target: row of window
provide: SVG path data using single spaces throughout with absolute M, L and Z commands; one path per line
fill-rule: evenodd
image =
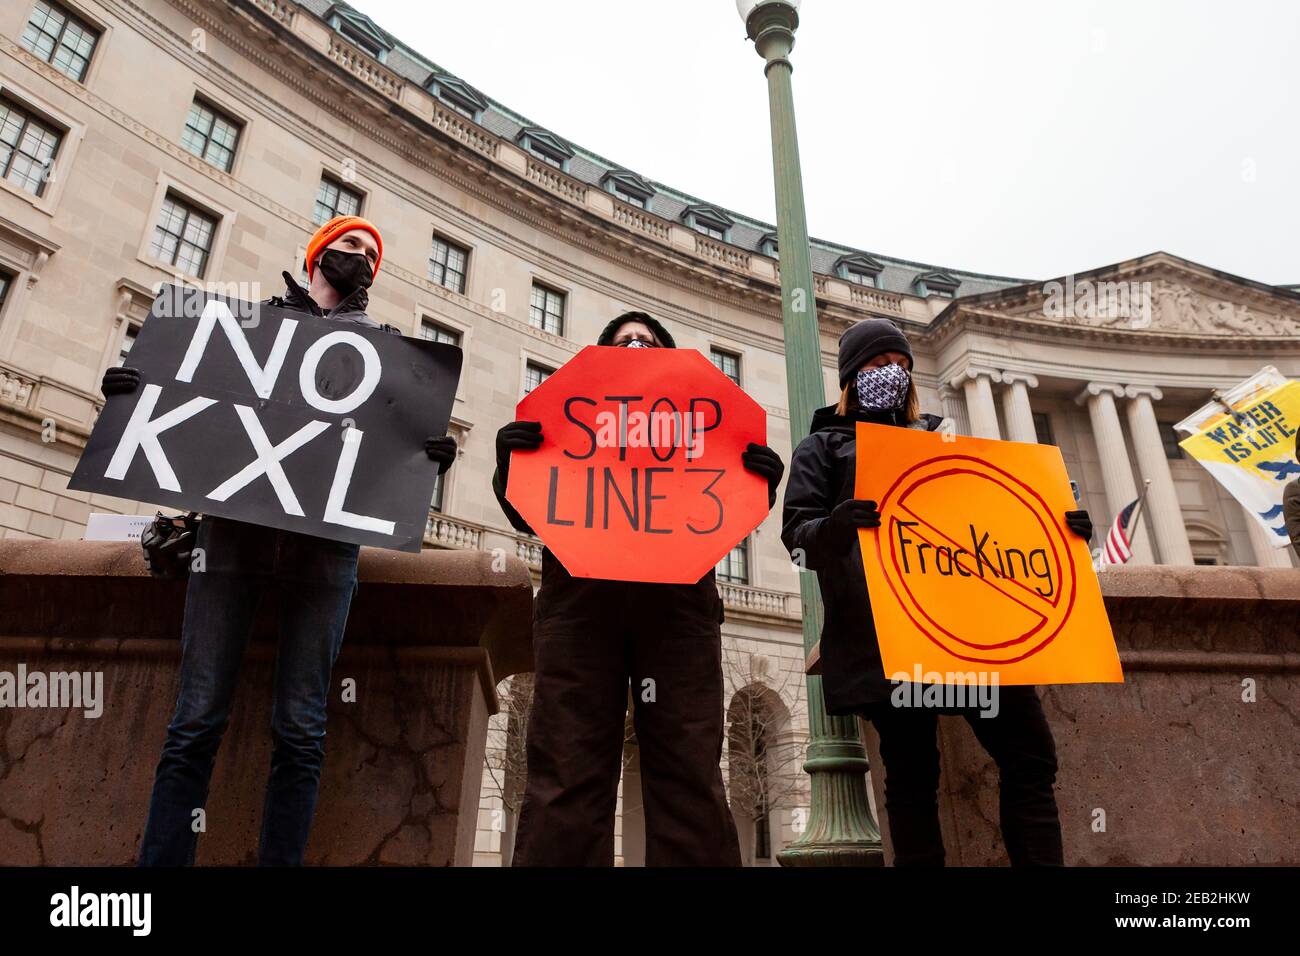
M 33 195 L 42 196 L 66 131 L 6 96 L 0 99 L 0 176 Z M 24 48 L 77 82 L 83 82 L 101 32 L 58 3 L 36 0 L 20 41 Z M 150 244 L 151 257 L 202 279 L 212 254 L 219 218 L 171 190 L 163 198 Z M 181 131 L 180 145 L 195 156 L 227 173 L 233 169 L 244 124 L 197 95 L 190 107 Z M 464 294 L 470 250 L 435 235 L 428 264 L 428 279 L 459 293 Z M 319 185 L 312 218 L 319 225 L 338 215 L 360 215 L 364 194 L 325 174 Z M 531 290 L 529 324 L 548 333 L 563 336 L 567 295 L 536 282 Z M 748 542 L 741 542 L 717 567 L 721 581 L 748 582 Z M 529 152 L 561 170 L 567 158 L 541 136 L 524 139 Z M 688 218 L 692 227 L 714 239 L 726 240 L 729 224 L 700 215 Z M 711 353 L 715 365 L 735 383 L 740 384 L 740 356 L 715 349 Z M 420 335 L 433 341 L 460 344 L 460 333 L 425 320 Z M 642 191 L 613 182 L 611 189 L 620 200 L 647 209 L 649 196 Z M 525 393 L 540 385 L 554 370 L 530 361 L 525 368 Z M 124 363 L 134 343 L 136 328 L 127 329 L 117 361 Z M 0 307 L 8 293 L 12 278 L 0 272 Z M 439 476 L 432 506 L 441 511 L 444 484 Z M 874 275 L 857 272 L 848 278 L 861 284 L 874 284 Z M 458 110 L 475 119 L 475 114 L 453 101 Z
M 0 176 L 35 195 L 41 195 L 64 131 L 7 100 L 0 101 Z M 57 2 L 37 0 L 20 40 L 26 49 L 80 83 L 84 78 L 101 32 Z M 243 123 L 197 95 L 190 107 L 179 140 L 187 151 L 227 173 L 234 169 Z M 319 225 L 335 215 L 360 215 L 363 194 L 328 176 L 320 184 L 313 217 Z M 463 294 L 467 250 L 436 241 L 429 269 L 430 279 Z M 459 112 L 476 121 L 485 101 L 471 88 L 449 76 L 438 75 L 430 78 L 430 90 Z M 723 211 L 704 203 L 685 209 L 681 220 L 696 232 L 719 241 L 729 241 L 732 219 Z M 532 155 L 563 171 L 572 150 L 544 129 L 525 128 L 518 140 Z M 625 170 L 612 170 L 602 182 L 621 201 L 647 210 L 655 188 L 638 176 Z M 382 60 L 374 45 L 385 40 L 364 17 L 341 8 L 331 24 L 348 38 Z M 877 288 L 880 264 L 862 255 L 843 256 L 834 269 L 839 277 L 856 285 Z M 914 282 L 919 295 L 954 298 L 957 282 L 943 273 L 929 273 Z M 758 251 L 775 258 L 780 257 L 774 234 L 761 240 Z M 539 327 L 550 331 L 557 318 L 543 301 Z

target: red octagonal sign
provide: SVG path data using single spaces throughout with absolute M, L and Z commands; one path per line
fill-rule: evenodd
M 761 522 L 768 511 L 767 481 L 744 468 L 740 456 L 749 442 L 766 444 L 766 416 L 762 408 L 695 349 L 653 349 L 589 346 L 520 401 L 516 419 L 542 422 L 543 443 L 537 450 L 513 452 L 506 497 L 573 577 L 683 584 L 696 582 Z

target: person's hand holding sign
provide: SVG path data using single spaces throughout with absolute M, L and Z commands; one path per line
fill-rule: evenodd
M 880 528 L 881 518 L 876 501 L 850 498 L 839 503 L 831 512 L 826 524 L 827 532 L 835 548 L 840 551 L 847 551 L 858 543 L 858 530 Z
M 1073 533 L 1086 541 L 1091 541 L 1094 531 L 1090 516 L 1086 510 L 1074 510 L 1065 512 L 1066 524 Z
M 540 446 L 542 439 L 542 427 L 540 422 L 532 421 L 516 421 L 508 424 L 499 430 L 496 439 L 496 455 L 498 471 L 504 483 L 508 477 L 511 452 L 517 450 L 533 450 Z
M 123 366 L 109 368 L 105 373 L 101 383 L 101 390 L 105 397 L 121 394 L 131 394 L 137 390 L 142 380 L 141 373 L 136 369 Z
M 777 490 L 784 472 L 784 464 L 777 453 L 768 446 L 750 442 L 741 457 L 744 465 L 747 469 L 759 475 L 767 480 L 769 489 L 769 508 L 775 504 Z
M 454 462 L 457 454 L 457 444 L 454 438 L 449 436 L 427 438 L 424 446 L 427 457 L 439 465 L 438 474 L 444 474 Z

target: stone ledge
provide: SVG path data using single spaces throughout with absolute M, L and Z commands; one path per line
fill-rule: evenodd
M 1122 608 L 1130 598 L 1143 602 L 1175 600 L 1194 603 L 1268 600 L 1300 610 L 1300 571 L 1293 569 L 1231 566 L 1215 567 L 1189 567 L 1153 565 L 1110 568 L 1099 575 L 1108 610 Z
M 344 646 L 348 654 L 363 646 L 478 648 L 485 652 L 483 680 L 490 687 L 503 678 L 532 668 L 531 639 L 532 584 L 526 564 L 513 557 L 473 551 L 429 549 L 418 554 L 362 548 L 358 574 L 360 586 L 351 609 Z M 84 650 L 88 642 L 179 641 L 184 605 L 185 583 L 154 580 L 145 569 L 139 545 L 131 542 L 36 541 L 0 541 L 0 641 L 39 637 L 53 650 L 51 639 L 63 639 Z M 262 612 L 253 632 L 253 645 L 275 641 L 274 619 Z

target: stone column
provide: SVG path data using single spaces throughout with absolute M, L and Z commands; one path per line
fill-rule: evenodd
M 1284 548 L 1275 547 L 1271 538 L 1260 526 L 1255 516 L 1243 507 L 1243 511 L 1247 528 L 1257 565 L 1266 568 L 1293 568 L 1290 558 L 1291 549 L 1289 545 Z
M 1037 443 L 1037 435 L 1027 389 L 1038 387 L 1038 380 L 1033 374 L 1013 371 L 1002 371 L 1001 378 L 1006 387 L 1002 393 L 1004 419 L 1009 440 L 1030 443 Z
M 940 383 L 938 390 L 942 411 L 945 419 L 951 420 L 953 428 L 956 434 L 970 435 L 970 427 L 964 402 L 960 400 L 957 392 L 945 383 Z
M 992 388 L 993 383 L 1000 381 L 1000 373 L 994 370 L 970 367 L 952 379 L 949 384 L 954 389 L 960 387 L 964 390 L 971 436 L 992 439 L 1001 438 Z
M 1102 543 L 1110 522 L 1125 507 L 1139 496 L 1128 457 L 1122 428 L 1115 404 L 1115 396 L 1124 394 L 1121 386 L 1107 383 L 1090 382 L 1075 401 L 1087 406 L 1097 449 L 1110 513 L 1105 524 L 1098 523 L 1094 545 Z M 1154 560 L 1148 537 L 1140 526 L 1140 514 L 1139 524 L 1130 529 L 1132 564 L 1153 564 Z
M 1183 517 L 1152 404 L 1162 399 L 1162 391 L 1155 387 L 1130 385 L 1123 390 L 1127 399 L 1126 414 L 1140 473 L 1150 484 L 1145 507 L 1149 513 L 1162 564 L 1191 566 L 1194 562 Z

